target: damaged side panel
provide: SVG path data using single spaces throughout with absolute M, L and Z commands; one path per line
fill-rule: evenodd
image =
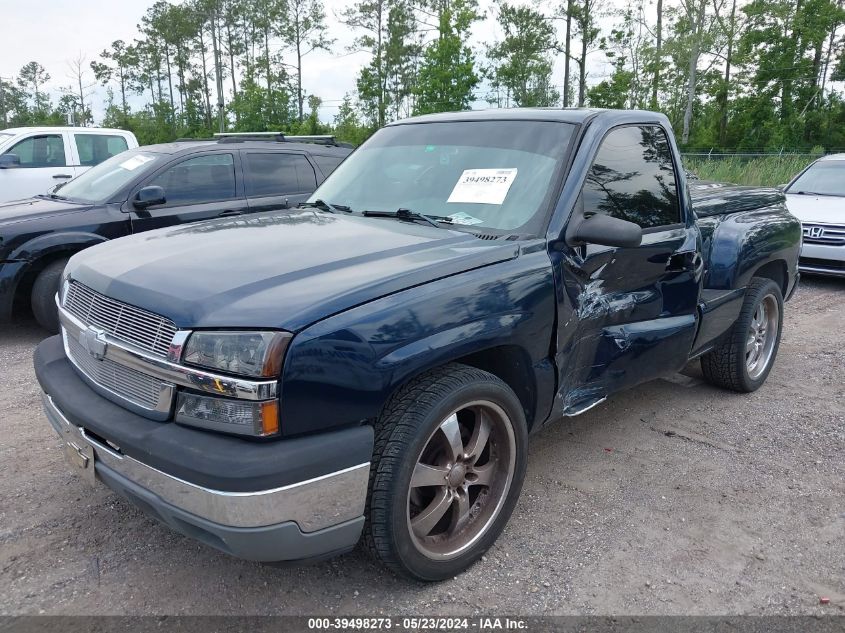
M 558 344 L 556 358 L 560 372 L 557 411 L 565 416 L 580 413 L 610 394 L 682 368 L 687 359 L 698 328 L 698 305 L 701 277 L 700 267 L 690 266 L 672 270 L 675 253 L 696 252 L 696 233 L 694 228 L 678 227 L 647 235 L 641 247 L 590 252 L 585 249 L 560 252 L 555 267 L 558 281 L 564 290 L 559 298 Z

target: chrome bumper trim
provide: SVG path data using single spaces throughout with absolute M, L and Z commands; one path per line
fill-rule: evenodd
M 58 408 L 49 394 L 41 393 L 46 416 L 65 444 L 74 449 L 87 446 L 93 447 L 93 466 L 106 467 L 147 490 L 171 505 L 213 522 L 230 527 L 263 527 L 293 521 L 305 532 L 312 532 L 363 516 L 369 473 L 369 462 L 294 484 L 273 489 L 251 492 L 229 492 L 210 489 L 174 477 L 119 452 L 86 434 L 85 430 L 72 424 Z
M 845 269 L 841 268 L 828 268 L 816 266 L 802 265 L 799 262 L 798 271 L 814 274 L 837 277 L 845 277 Z
M 133 346 L 105 335 L 107 344 L 104 357 L 124 366 L 131 368 L 163 381 L 209 393 L 246 400 L 265 400 L 275 398 L 277 394 L 277 380 L 251 380 L 235 378 L 181 365 L 177 363 L 151 354 Z M 86 325 L 79 320 L 58 304 L 59 319 L 68 335 L 79 341 L 81 333 L 87 329 Z M 186 331 L 179 331 L 174 338 L 183 341 L 187 338 Z

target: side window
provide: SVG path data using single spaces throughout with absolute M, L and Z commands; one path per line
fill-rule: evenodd
M 582 193 L 585 212 L 605 213 L 638 224 L 644 229 L 675 224 L 681 221 L 677 188 L 670 146 L 664 130 L 657 126 L 631 126 L 613 129 L 604 139 L 583 186 Z
M 301 193 L 311 193 L 316 187 L 316 179 L 313 167 L 303 155 L 299 154 L 275 153 L 258 153 L 250 152 L 245 155 L 247 182 L 246 189 L 248 197 L 257 197 Z
M 20 160 L 20 167 L 25 168 L 48 167 L 59 167 L 66 166 L 63 135 L 48 134 L 29 137 L 17 143 L 8 150 L 5 154 L 16 154 Z
M 312 157 L 326 177 L 328 177 L 339 165 L 344 159 L 344 157 L 333 156 L 313 155 Z
M 236 189 L 233 154 L 226 153 L 205 155 L 185 160 L 170 167 L 145 184 L 149 186 L 160 186 L 164 188 L 168 206 L 173 206 L 227 200 L 236 198 Z
M 84 166 L 92 166 L 96 165 L 110 157 L 128 149 L 127 141 L 122 136 L 99 134 L 79 134 L 74 134 L 76 145 L 80 160 L 80 164 Z

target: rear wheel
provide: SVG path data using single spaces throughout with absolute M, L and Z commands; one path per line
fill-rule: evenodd
M 50 263 L 39 273 L 33 285 L 31 296 L 31 307 L 36 320 L 43 328 L 52 334 L 59 333 L 59 321 L 55 298 L 59 288 L 63 271 L 68 261 L 67 257 Z
M 398 392 L 378 420 L 365 528 L 365 543 L 372 554 L 393 570 L 419 580 L 432 581 L 451 577 L 467 568 L 490 547 L 502 531 L 518 498 L 525 472 L 527 433 L 523 410 L 517 397 L 505 383 L 487 372 L 461 365 L 451 365 L 424 375 Z
M 725 339 L 712 351 L 701 357 L 702 371 L 706 380 L 714 385 L 740 392 L 752 392 L 759 388 L 765 381 L 774 363 L 779 345 L 783 319 L 783 301 L 779 286 L 770 279 L 754 278 L 748 287 L 740 315 Z

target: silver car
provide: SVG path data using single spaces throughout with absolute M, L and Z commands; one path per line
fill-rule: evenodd
M 802 222 L 803 243 L 799 261 L 799 270 L 807 273 L 845 277 L 845 154 L 832 154 L 821 158 L 813 163 L 791 181 L 783 190 L 786 194 L 788 210 Z

